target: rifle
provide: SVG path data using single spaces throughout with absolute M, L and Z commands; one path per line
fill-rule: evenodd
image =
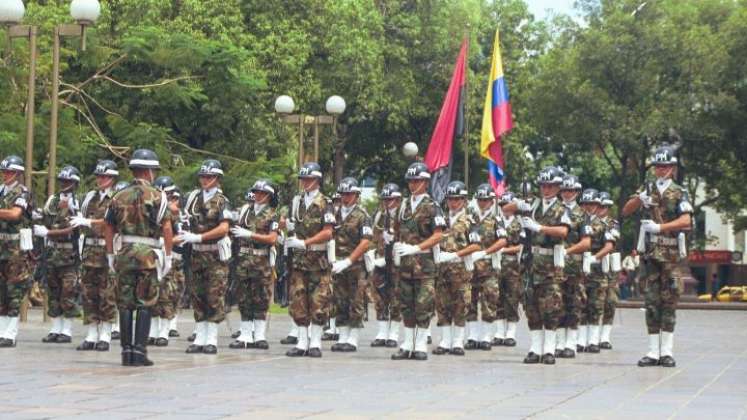
M 531 285 L 532 281 L 531 272 L 531 268 L 533 260 L 532 241 L 533 231 L 524 228 L 524 237 L 522 241 L 522 254 L 520 264 L 524 266 L 523 274 L 525 291 L 525 298 L 531 291 Z M 525 202 L 530 198 L 531 190 L 531 184 L 524 178 L 521 185 L 522 198 Z M 531 211 L 527 212 L 523 211 L 518 213 L 521 216 L 531 216 Z
M 388 289 L 393 287 L 392 271 L 394 266 L 393 263 L 393 243 L 385 244 L 384 250 L 385 266 L 383 271 L 384 281 L 379 288 L 378 286 L 380 296 L 385 296 Z M 384 217 L 384 232 L 391 234 L 391 217 L 388 210 L 384 204 L 382 212 Z

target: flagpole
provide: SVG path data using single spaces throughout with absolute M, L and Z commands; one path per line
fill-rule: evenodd
M 464 182 L 469 190 L 469 119 L 468 80 L 469 46 L 470 26 L 468 22 L 465 29 L 465 38 L 467 42 L 466 47 L 465 61 L 464 78 L 464 136 L 463 140 L 464 146 Z

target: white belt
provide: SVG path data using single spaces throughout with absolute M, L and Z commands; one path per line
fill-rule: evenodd
M 85 244 L 87 245 L 96 246 L 105 246 L 105 239 L 95 238 L 86 238 L 85 240 Z
M 510 255 L 504 254 L 503 256 L 503 260 L 508 262 L 512 262 L 517 261 L 517 256 L 515 255 Z
M 256 256 L 267 256 L 269 252 L 268 253 L 268 249 L 257 249 L 245 247 L 241 247 L 239 250 L 240 255 L 241 254 L 250 254 Z
M 583 255 L 581 254 L 572 254 L 567 256 L 569 257 L 573 260 L 581 262 L 583 261 Z
M 311 244 L 313 245 L 308 245 L 306 248 L 307 251 L 326 252 L 327 250 L 327 245 L 325 244 Z
M 20 238 L 20 234 L 17 233 L 13 234 L 4 233 L 0 233 L 0 240 L 8 241 L 12 241 L 19 240 Z
M 551 248 L 544 248 L 536 246 L 532 246 L 532 253 L 534 254 L 548 256 L 553 256 L 555 251 Z
M 161 246 L 160 241 L 157 239 L 146 237 L 131 235 L 122 235 L 122 242 L 127 243 L 147 245 L 156 248 L 160 248 Z
M 217 244 L 193 244 L 191 248 L 195 251 L 202 252 L 211 252 L 218 251 L 219 249 L 219 245 Z
M 69 242 L 60 242 L 48 241 L 47 244 L 50 247 L 58 249 L 73 249 L 73 244 Z
M 650 240 L 651 243 L 655 243 L 660 245 L 671 246 L 676 246 L 678 245 L 677 240 L 676 238 L 667 237 L 658 235 L 651 235 Z

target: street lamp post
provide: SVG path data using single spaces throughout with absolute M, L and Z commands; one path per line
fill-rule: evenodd
M 52 95 L 49 148 L 48 183 L 48 194 L 53 194 L 55 187 L 55 180 L 57 149 L 59 98 L 60 70 L 60 43 L 62 37 L 81 37 L 81 50 L 85 51 L 86 47 L 85 34 L 86 27 L 93 25 L 100 15 L 101 8 L 98 0 L 72 0 L 70 7 L 71 16 L 75 19 L 76 24 L 61 24 L 54 27 L 53 46 L 52 92 Z
M 36 60 L 37 56 L 36 51 L 36 44 L 37 28 L 32 25 L 21 25 L 20 23 L 25 13 L 25 8 L 22 0 L 4 0 L 0 7 L 0 24 L 6 26 L 9 40 L 16 38 L 27 38 L 29 41 L 29 72 L 27 102 L 26 113 L 26 141 L 25 164 L 28 169 L 25 172 L 25 183 L 28 188 L 32 190 L 33 160 L 34 122 L 35 108 L 35 78 Z

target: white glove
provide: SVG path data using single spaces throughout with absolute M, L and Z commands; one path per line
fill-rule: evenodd
M 381 268 L 386 266 L 386 261 L 384 257 L 379 257 L 381 258 L 376 258 L 374 261 L 374 266 L 377 267 Z
M 517 209 L 522 212 L 526 212 L 531 211 L 532 207 L 530 203 L 522 199 L 517 201 Z
M 108 265 L 110 272 L 115 272 L 115 255 L 113 254 L 107 254 L 107 259 Z
M 395 254 L 401 258 L 401 257 L 413 255 L 422 251 L 419 246 L 399 242 L 395 244 L 393 250 L 394 254 Z
M 477 251 L 471 254 L 473 261 L 477 261 L 482 259 L 486 257 L 487 255 L 485 251 L 481 250 L 482 251 Z
M 652 220 L 648 219 L 645 219 L 641 221 L 641 228 L 644 232 L 649 233 L 655 234 L 660 232 L 661 230 L 661 225 L 656 223 Z
M 202 241 L 202 235 L 196 234 L 189 232 L 185 232 L 175 237 L 177 238 L 174 239 L 178 242 L 187 243 L 201 243 Z
M 92 223 L 92 220 L 81 216 L 73 216 L 70 220 L 70 225 L 74 228 L 81 227 L 81 226 L 90 228 Z
M 457 253 L 453 252 L 441 252 L 439 255 L 439 263 L 447 263 L 459 259 Z
M 529 230 L 533 232 L 540 232 L 542 226 L 537 222 L 533 219 L 525 216 L 526 217 L 522 217 L 521 222 L 522 227 Z
M 289 220 L 286 220 L 286 228 L 288 232 L 291 232 L 295 230 L 295 223 Z
M 171 255 L 166 255 L 164 259 L 164 266 L 162 272 L 162 276 L 165 277 L 171 270 L 173 266 L 173 254 Z
M 652 206 L 653 204 L 653 199 L 645 192 L 647 191 L 642 191 L 638 196 L 639 199 L 644 208 L 648 208 Z
M 287 238 L 285 242 L 285 247 L 289 249 L 306 249 L 306 246 L 304 240 L 302 240 L 294 236 L 294 237 Z
M 40 220 L 44 217 L 43 216 L 42 212 L 37 209 L 34 209 L 32 212 L 32 220 Z
M 349 258 L 345 258 L 345 259 L 334 262 L 332 268 L 332 274 L 338 274 L 350 267 L 352 263 Z
M 253 231 L 237 226 L 233 226 L 230 230 L 233 236 L 234 236 L 238 238 L 251 238 L 254 233 Z
M 382 236 L 386 245 L 387 245 L 391 244 L 394 240 L 395 239 L 394 235 L 386 231 L 385 230 L 382 234 Z
M 34 235 L 39 237 L 46 238 L 48 234 L 48 229 L 43 225 L 34 225 L 33 227 L 33 231 Z

